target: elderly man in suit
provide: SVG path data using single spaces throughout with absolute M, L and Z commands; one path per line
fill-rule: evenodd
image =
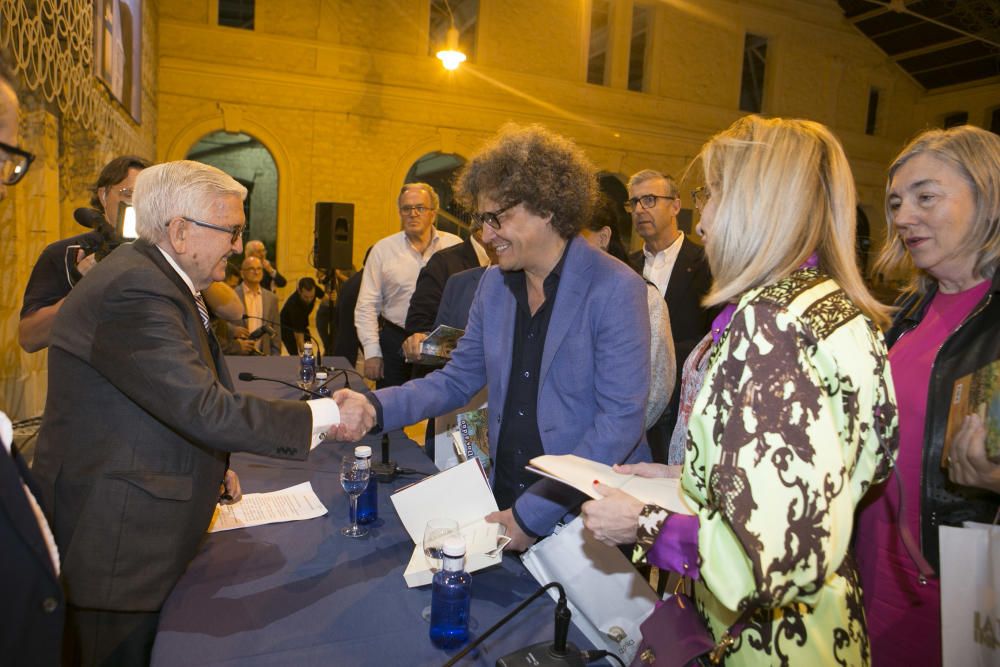
M 628 185 L 629 198 L 624 207 L 630 213 L 637 233 L 644 240 L 642 249 L 630 255 L 629 259 L 634 268 L 659 290 L 667 304 L 676 359 L 675 389 L 668 405 L 658 420 L 646 433 L 654 461 L 667 463 L 668 446 L 678 414 L 680 377 L 686 358 L 708 330 L 711 321 L 710 312 L 701 306 L 701 301 L 711 287 L 712 277 L 702 247 L 693 242 L 678 228 L 677 217 L 681 207 L 680 195 L 673 177 L 648 168 L 631 176 Z
M 0 654 L 13 664 L 54 665 L 59 664 L 65 615 L 64 595 L 59 582 L 60 558 L 41 504 L 41 490 L 35 483 L 23 458 L 13 444 L 13 428 L 6 415 L 0 411 L 0 540 L 3 554 L 0 578 Z M 5 197 L 7 187 L 16 184 L 25 174 L 33 159 L 31 154 L 17 147 L 19 103 L 15 92 L 0 63 L 0 197 L 1 202 Z
M 237 338 L 241 354 L 255 354 L 264 356 L 281 354 L 281 339 L 277 329 L 280 325 L 279 321 L 277 296 L 271 291 L 262 287 L 263 266 L 259 258 L 252 256 L 246 256 L 241 266 L 241 274 L 243 282 L 234 289 L 243 304 L 245 314 L 242 320 L 231 324 L 241 327 L 252 333 L 264 326 L 270 327 L 274 333 L 265 333 L 255 340 Z
M 335 395 L 345 421 L 355 432 L 374 423 L 386 431 L 458 408 L 486 385 L 488 391 L 490 457 L 495 461 L 492 483 L 500 511 L 487 516 L 488 521 L 502 523 L 512 540 L 507 549 L 523 551 L 537 538 L 546 535 L 585 498 L 568 487 L 533 475 L 523 469 L 530 459 L 541 454 L 574 454 L 608 464 L 650 460 L 642 429 L 649 378 L 649 327 L 645 284 L 630 268 L 587 244 L 578 234 L 590 215 L 597 191 L 594 167 L 573 143 L 538 126 L 506 126 L 490 144 L 468 162 L 458 178 L 458 195 L 484 227 L 483 241 L 495 248 L 499 266 L 486 269 L 473 302 L 466 330 L 446 367 L 399 387 L 386 388 L 366 396 L 343 389 Z
M 226 259 L 242 250 L 244 187 L 217 168 L 183 160 L 151 166 L 138 176 L 134 195 L 139 239 L 112 252 L 71 292 L 56 319 L 49 351 L 49 388 L 34 467 L 52 516 L 54 533 L 61 555 L 69 605 L 68 623 L 75 663 L 145 664 L 149 659 L 160 607 L 193 556 L 214 512 L 231 451 L 245 451 L 282 459 L 303 460 L 338 418 L 337 406 L 330 398 L 306 402 L 269 400 L 234 392 L 227 366 L 210 328 L 201 290 L 224 278 Z

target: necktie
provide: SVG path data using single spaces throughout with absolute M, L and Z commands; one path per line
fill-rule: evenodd
M 205 302 L 201 294 L 197 293 L 195 297 L 196 304 L 204 326 L 206 331 L 210 331 L 208 310 Z

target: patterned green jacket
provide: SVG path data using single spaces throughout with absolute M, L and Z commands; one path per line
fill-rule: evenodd
M 749 603 L 758 609 L 726 658 L 726 665 L 867 665 L 870 659 L 860 590 L 852 560 L 847 556 L 856 505 L 870 485 L 887 477 L 896 443 L 896 405 L 883 337 L 833 280 L 813 269 L 804 269 L 773 285 L 749 291 L 741 299 L 725 333 L 712 350 L 709 365 L 689 419 L 682 486 L 699 519 L 698 544 L 700 578 L 695 587 L 696 604 L 716 638 L 721 636 Z

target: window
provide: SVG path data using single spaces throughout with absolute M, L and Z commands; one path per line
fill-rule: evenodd
M 218 25 L 250 30 L 254 30 L 255 0 L 218 0 Z
M 608 62 L 607 51 L 609 40 L 609 33 L 611 6 L 610 0 L 592 0 L 590 38 L 588 62 L 587 82 L 600 85 L 607 85 L 607 66 Z
M 764 82 L 767 47 L 767 37 L 747 33 L 745 36 L 743 68 L 742 72 L 739 110 L 755 113 L 760 113 L 763 108 Z
M 877 127 L 878 108 L 880 95 L 878 88 L 870 87 L 869 94 L 865 132 L 867 135 L 876 135 Z
M 650 7 L 637 4 L 633 6 L 632 25 L 629 58 L 628 90 L 644 91 L 644 77 L 650 33 L 654 10 Z
M 459 34 L 459 48 L 467 57 L 470 62 L 475 60 L 476 38 L 479 0 L 430 0 L 430 17 L 428 54 L 433 55 L 442 50 L 447 42 L 447 32 L 454 25 Z
M 943 120 L 943 128 L 946 129 L 958 126 L 968 124 L 968 112 L 962 111 L 946 114 Z

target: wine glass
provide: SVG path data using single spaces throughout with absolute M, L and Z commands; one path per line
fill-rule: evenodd
M 350 497 L 350 508 L 351 526 L 342 529 L 341 534 L 350 537 L 362 537 L 368 534 L 368 529 L 357 524 L 357 499 L 365 489 L 370 479 L 370 466 L 367 458 L 356 458 L 353 453 L 342 456 L 340 478 L 343 489 Z
M 440 568 L 443 555 L 443 545 L 447 536 L 460 534 L 458 521 L 452 519 L 442 518 L 429 519 L 425 526 L 422 546 L 423 552 L 432 572 L 437 572 Z M 429 622 L 432 608 L 428 605 L 422 611 L 421 616 Z

